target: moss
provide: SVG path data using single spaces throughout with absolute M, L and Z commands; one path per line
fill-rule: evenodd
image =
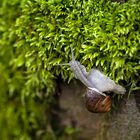
M 2 77 L 2 82 L 0 82 L 0 87 L 2 90 L 1 95 L 6 94 L 5 103 L 9 109 L 9 97 L 14 98 L 13 102 L 15 103 L 15 99 L 25 104 L 27 98 L 31 99 L 40 98 L 48 105 L 52 102 L 53 95 L 55 90 L 55 80 L 59 77 L 68 81 L 74 78 L 69 68 L 58 67 L 57 64 L 67 62 L 71 60 L 70 46 L 72 46 L 77 60 L 81 62 L 88 70 L 94 67 L 101 69 L 114 80 L 121 83 L 125 83 L 126 88 L 129 88 L 130 90 L 137 89 L 137 82 L 140 80 L 139 75 L 140 66 L 139 45 L 140 35 L 139 31 L 140 27 L 140 2 L 137 0 L 130 0 L 123 4 L 112 2 L 109 0 L 94 1 L 88 0 L 69 0 L 65 1 L 59 0 L 10 0 L 12 1 L 4 0 L 0 3 L 0 64 L 1 68 L 0 70 Z M 21 129 L 18 125 L 19 129 L 15 138 L 20 136 L 22 128 Z M 31 102 L 31 109 L 34 105 Z M 22 105 L 18 108 L 22 110 Z M 17 108 L 14 104 L 13 108 Z M 15 115 L 14 111 L 10 111 Z M 26 123 L 26 118 L 23 122 Z M 5 130 L 0 133 L 4 133 Z M 29 140 L 30 138 L 29 134 L 28 134 Z

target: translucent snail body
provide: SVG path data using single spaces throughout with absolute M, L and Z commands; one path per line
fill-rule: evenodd
M 61 65 L 69 65 L 70 67 L 70 68 L 74 74 L 75 78 L 80 80 L 87 88 L 85 95 L 85 102 L 87 110 L 94 113 L 99 113 L 106 112 L 110 111 L 111 107 L 111 98 L 110 96 L 105 94 L 107 92 L 113 92 L 117 94 L 124 94 L 126 90 L 121 86 L 117 84 L 112 80 L 108 77 L 103 74 L 103 73 L 96 69 L 91 69 L 90 72 L 87 72 L 85 67 L 75 60 L 72 48 L 71 49 L 72 55 L 72 59 L 69 63 L 65 64 L 58 64 Z

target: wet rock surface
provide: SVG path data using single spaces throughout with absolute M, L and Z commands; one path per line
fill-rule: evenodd
M 91 113 L 87 110 L 85 106 L 84 93 L 87 89 L 80 83 L 72 83 L 68 85 L 63 83 L 59 85 L 61 90 L 61 95 L 59 100 L 61 109 L 63 110 L 59 115 L 61 119 L 61 124 L 64 126 L 68 127 L 72 127 L 78 130 L 80 130 L 75 134 L 77 135 L 76 140 L 140 140 L 140 113 L 133 94 L 129 99 L 124 99 L 120 102 L 118 107 L 117 109 L 113 108 L 112 108 L 111 112 L 107 113 Z

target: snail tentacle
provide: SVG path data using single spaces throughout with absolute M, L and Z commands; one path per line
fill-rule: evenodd
M 57 65 L 69 65 L 71 70 L 72 70 L 73 74 L 74 74 L 75 78 L 79 79 L 86 87 L 91 87 L 92 89 L 92 84 L 87 78 L 87 74 L 86 69 L 83 64 L 82 66 L 80 63 L 81 62 L 76 61 L 74 55 L 72 48 L 71 46 L 72 59 L 69 63 L 59 64 Z

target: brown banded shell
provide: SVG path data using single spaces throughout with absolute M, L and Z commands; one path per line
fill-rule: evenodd
M 100 113 L 109 112 L 111 108 L 111 97 L 108 95 L 104 96 L 91 89 L 87 89 L 85 96 L 86 106 L 87 110 L 93 113 Z

